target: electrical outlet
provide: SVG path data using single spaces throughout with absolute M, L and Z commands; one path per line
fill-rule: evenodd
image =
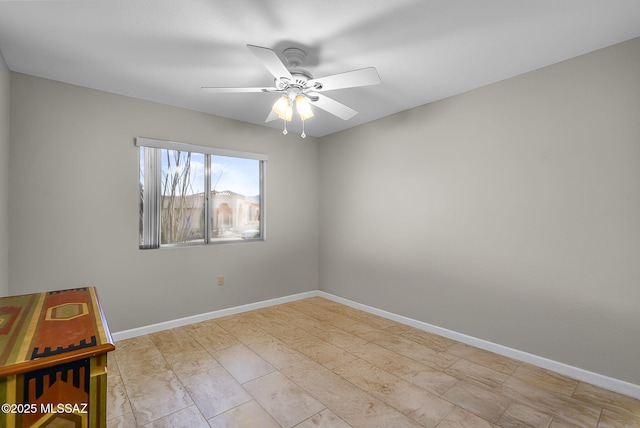
M 224 284 L 224 275 L 218 275 L 217 278 L 217 282 L 218 286 L 223 286 Z

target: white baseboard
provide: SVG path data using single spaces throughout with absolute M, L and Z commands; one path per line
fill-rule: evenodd
M 319 296 L 327 299 L 422 330 L 455 340 L 466 344 L 524 362 L 615 392 L 640 400 L 640 385 L 630 383 L 542 357 L 446 329 L 359 303 L 318 290 L 302 293 L 239 306 L 150 325 L 118 332 L 112 334 L 113 339 L 117 341 L 204 321 L 254 310 L 311 297 Z
M 182 318 L 140 327 L 112 333 L 113 340 L 117 341 L 144 335 L 174 328 L 213 319 L 259 309 L 310 297 L 319 296 L 319 291 L 316 290 L 307 292 L 243 305 Z
M 640 400 L 640 385 L 638 385 L 589 371 L 525 352 L 463 334 L 382 310 L 327 293 L 320 291 L 318 296 L 376 315 L 407 325 L 470 345 L 479 348 L 534 365 L 611 391 L 635 398 Z

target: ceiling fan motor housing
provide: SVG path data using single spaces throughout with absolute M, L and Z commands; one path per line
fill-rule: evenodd
M 309 81 L 312 77 L 309 72 L 302 70 L 296 70 L 291 72 L 292 80 L 285 78 L 276 79 L 274 80 L 276 88 L 283 91 L 289 96 L 293 96 L 304 93 L 310 91 L 322 89 L 322 84 L 316 81 L 313 85 L 309 85 Z
M 308 86 L 308 81 L 313 78 L 310 72 L 299 67 L 304 61 L 306 57 L 306 52 L 301 49 L 292 47 L 284 50 L 282 54 L 287 64 L 293 79 L 291 80 L 285 78 L 275 79 L 275 85 L 279 90 L 284 90 L 288 93 L 300 94 L 301 93 L 308 90 L 317 90 L 322 89 L 322 85 L 318 82 L 315 82 L 313 86 Z
M 288 48 L 283 51 L 283 56 L 286 61 L 291 68 L 296 68 L 302 64 L 306 57 L 306 52 L 300 48 Z

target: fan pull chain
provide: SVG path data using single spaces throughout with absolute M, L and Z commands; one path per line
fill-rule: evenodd
M 305 122 L 306 121 L 302 120 L 302 131 L 301 138 L 305 138 L 306 136 L 304 129 L 304 126 Z
M 283 120 L 284 124 L 284 128 L 283 133 L 285 135 L 289 134 L 288 133 L 286 125 L 287 121 L 285 120 Z

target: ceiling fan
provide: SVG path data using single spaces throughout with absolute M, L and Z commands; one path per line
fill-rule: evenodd
M 284 120 L 285 126 L 283 133 L 287 135 L 286 122 L 292 120 L 293 108 L 294 103 L 302 121 L 303 127 L 302 138 L 306 136 L 304 132 L 304 121 L 314 115 L 310 105 L 313 105 L 346 121 L 358 113 L 351 108 L 322 94 L 320 92 L 379 84 L 380 78 L 375 68 L 371 67 L 350 71 L 319 78 L 315 78 L 307 71 L 299 67 L 306 57 L 306 52 L 298 48 L 288 48 L 283 51 L 283 56 L 289 66 L 284 64 L 272 49 L 248 44 L 248 47 L 274 77 L 274 87 L 202 87 L 203 91 L 211 93 L 240 93 L 253 92 L 278 93 L 283 94 L 275 103 L 265 122 L 269 122 L 279 118 Z

